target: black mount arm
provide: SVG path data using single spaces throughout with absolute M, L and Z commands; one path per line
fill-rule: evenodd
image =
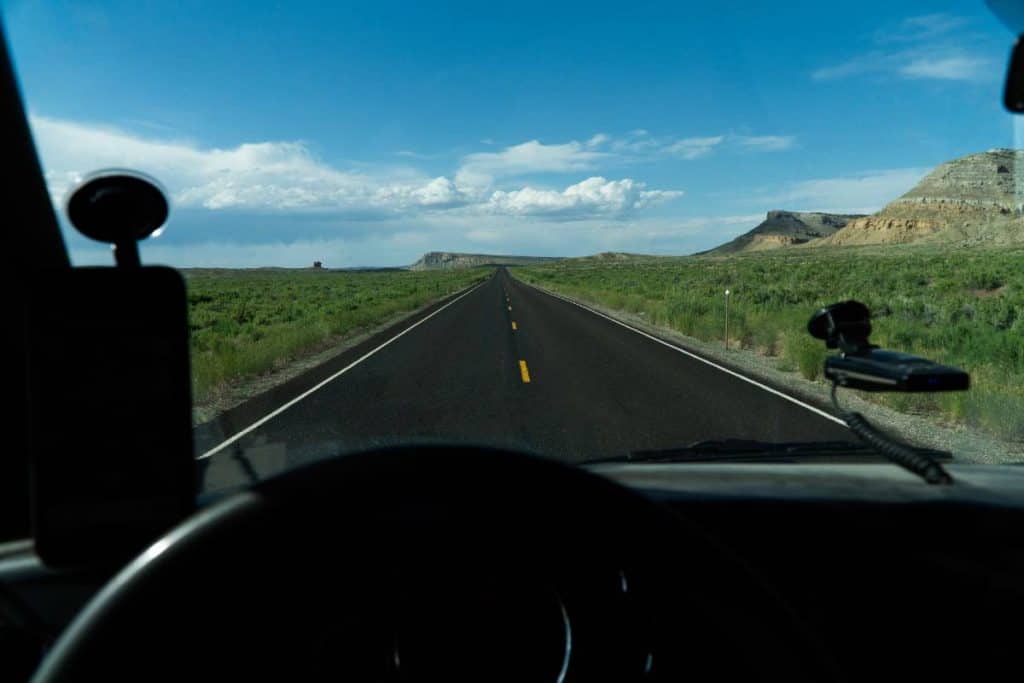
M 862 303 L 853 300 L 849 300 L 824 307 L 812 316 L 808 324 L 808 331 L 814 337 L 825 340 L 827 349 L 838 349 L 847 354 L 864 354 L 877 347 L 869 343 L 868 338 L 871 332 L 870 313 L 868 308 Z

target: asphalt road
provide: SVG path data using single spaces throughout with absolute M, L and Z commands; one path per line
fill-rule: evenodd
M 357 449 L 413 441 L 459 441 L 518 448 L 572 462 L 627 453 L 632 450 L 671 448 L 701 440 L 735 438 L 771 441 L 850 440 L 849 430 L 810 409 L 580 307 L 515 280 L 501 268 L 479 287 L 442 303 L 343 354 L 321 369 L 226 414 L 218 423 L 196 428 L 197 451 L 206 466 L 205 485 L 208 490 L 245 482 L 245 477 L 266 475 L 300 463 Z

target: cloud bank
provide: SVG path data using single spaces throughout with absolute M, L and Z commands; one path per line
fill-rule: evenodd
M 660 163 L 688 164 L 716 153 L 770 153 L 791 149 L 796 139 L 788 135 L 744 135 L 660 136 L 638 129 L 618 136 L 600 132 L 588 138 L 553 144 L 535 140 L 504 146 L 490 142 L 484 150 L 457 157 L 446 175 L 427 174 L 414 165 L 431 158 L 406 149 L 400 165 L 347 168 L 321 159 L 303 141 L 252 141 L 232 147 L 207 146 L 188 139 L 161 138 L 104 126 L 32 114 L 30 119 L 52 197 L 58 205 L 85 174 L 100 168 L 125 167 L 148 173 L 163 182 L 174 203 L 171 228 L 158 240 L 145 242 L 145 259 L 180 266 L 304 265 L 316 259 L 332 265 L 406 264 L 426 249 L 493 249 L 555 255 L 588 253 L 608 249 L 628 249 L 659 253 L 683 253 L 703 247 L 725 225 L 736 231 L 750 222 L 747 218 L 673 218 L 646 213 L 652 208 L 684 197 L 682 189 L 650 187 L 631 172 L 615 177 L 606 171 Z M 109 250 L 66 230 L 65 236 L 77 263 L 109 263 Z
M 360 173 L 338 169 L 316 158 L 305 143 L 290 141 L 245 143 L 230 149 L 203 147 L 187 141 L 152 140 L 119 130 L 40 116 L 30 117 L 46 170 L 50 191 L 57 202 L 90 170 L 108 167 L 126 167 L 147 172 L 164 182 L 177 206 L 215 211 L 322 212 L 366 218 L 370 216 L 389 217 L 444 211 L 487 214 L 537 215 L 550 213 L 566 219 L 623 215 L 682 195 L 679 190 L 648 190 L 643 182 L 628 177 L 612 181 L 596 175 L 561 189 L 523 185 L 507 189 L 494 187 L 501 180 L 526 174 L 590 172 L 611 153 L 595 150 L 604 140 L 546 145 L 535 140 L 505 148 L 500 152 L 467 155 L 453 177 L 430 177 L 406 167 L 397 172 Z
M 841 213 L 873 213 L 915 186 L 931 169 L 915 167 L 861 172 L 838 177 L 810 179 L 789 184 L 777 191 L 763 194 L 757 198 L 758 202 L 766 205 L 791 208 L 795 210 L 810 210 Z
M 940 13 L 906 18 L 897 25 L 878 30 L 871 40 L 872 48 L 841 63 L 822 67 L 811 73 L 812 80 L 829 81 L 858 76 L 882 76 L 918 80 L 922 79 L 970 82 L 987 80 L 991 75 L 992 58 L 983 54 L 986 47 L 972 35 L 961 30 L 968 23 L 963 18 Z

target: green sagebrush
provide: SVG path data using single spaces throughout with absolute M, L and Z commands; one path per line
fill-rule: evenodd
M 973 388 L 968 393 L 926 397 L 879 395 L 870 397 L 900 410 L 936 415 L 946 421 L 975 426 L 1004 439 L 1024 439 L 1024 249 L 943 250 L 936 248 L 801 248 L 726 257 L 637 257 L 612 261 L 599 258 L 572 259 L 556 263 L 515 269 L 518 278 L 613 309 L 642 314 L 648 321 L 709 342 L 723 339 L 724 289 L 730 288 L 730 345 L 777 358 L 781 368 L 801 373 L 807 379 L 818 379 L 825 353 L 821 343 L 807 336 L 804 325 L 812 312 L 823 305 L 850 298 L 861 300 L 873 311 L 874 343 L 963 367 L 973 374 Z
M 396 315 L 410 311 L 479 281 L 491 272 L 478 269 L 439 271 L 377 271 L 251 270 L 185 270 L 188 293 L 194 394 L 199 403 L 226 383 L 264 373 L 301 356 L 378 325 Z

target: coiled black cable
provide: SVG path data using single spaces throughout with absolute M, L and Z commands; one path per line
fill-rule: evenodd
M 871 425 L 862 414 L 844 410 L 838 403 L 837 394 L 838 383 L 833 383 L 831 392 L 832 404 L 849 428 L 863 441 L 878 451 L 892 462 L 922 477 L 930 484 L 952 484 L 953 480 L 951 476 L 941 464 L 926 454 L 915 451 L 895 441 Z

